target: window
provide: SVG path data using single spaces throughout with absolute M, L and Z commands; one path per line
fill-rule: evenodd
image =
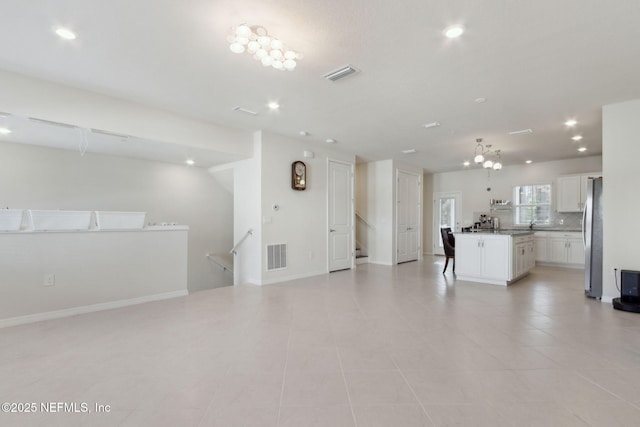
M 536 224 L 545 225 L 551 224 L 551 184 L 543 184 L 541 185 L 526 185 L 514 187 L 514 225 L 529 225 L 533 220 Z

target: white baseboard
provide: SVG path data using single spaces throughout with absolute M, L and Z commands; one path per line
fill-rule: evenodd
M 259 285 L 267 285 L 299 279 L 315 276 L 327 274 L 327 271 L 319 271 L 321 272 L 304 273 L 293 275 L 285 276 L 274 278 L 272 278 L 260 281 Z
M 370 259 L 369 263 L 372 264 L 388 266 L 392 266 L 396 264 L 383 262 L 375 261 L 371 261 Z
M 607 296 L 602 296 L 601 301 L 602 302 L 611 304 L 613 299 L 617 297 Z
M 32 323 L 45 320 L 49 320 L 77 315 L 81 314 L 118 308 L 150 302 L 174 298 L 188 295 L 188 290 L 179 290 L 160 294 L 156 294 L 124 300 L 119 300 L 108 302 L 69 308 L 65 309 L 34 314 L 3 319 L 0 319 L 0 328 Z

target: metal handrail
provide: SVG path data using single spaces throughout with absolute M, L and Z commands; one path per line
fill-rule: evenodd
M 355 214 L 357 218 L 358 218 L 367 225 L 370 229 L 375 230 L 375 226 L 373 225 L 368 221 L 359 213 L 356 211 L 355 210 Z
M 237 254 L 237 250 L 243 243 L 247 238 L 253 234 L 253 230 L 251 229 L 249 229 L 245 234 L 234 246 L 229 252 L 231 254 L 235 255 Z
M 216 258 L 215 254 L 207 253 L 205 255 L 207 259 L 211 261 L 220 267 L 225 271 L 233 271 L 233 269 L 228 266 L 224 264 L 218 259 Z

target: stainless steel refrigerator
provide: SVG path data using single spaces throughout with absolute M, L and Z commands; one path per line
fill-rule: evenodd
M 603 216 L 602 193 L 602 177 L 596 178 L 589 178 L 587 181 L 587 190 L 582 223 L 583 241 L 585 249 L 585 294 L 589 297 L 598 298 L 602 298 L 603 260 Z

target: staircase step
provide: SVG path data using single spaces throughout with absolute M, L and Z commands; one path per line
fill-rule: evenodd
M 356 264 L 364 264 L 368 263 L 369 257 L 367 256 L 359 256 L 357 257 L 356 258 Z

